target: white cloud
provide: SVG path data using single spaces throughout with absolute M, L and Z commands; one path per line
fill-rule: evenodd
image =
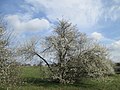
M 119 49 L 120 51 L 120 40 L 117 40 L 119 41 L 114 41 L 116 42 L 112 43 L 112 47 L 116 49 Z
M 26 2 L 32 5 L 36 8 L 37 11 L 39 7 L 39 10 L 43 10 L 44 8 L 44 12 L 48 18 L 52 21 L 54 21 L 58 18 L 62 18 L 63 15 L 63 18 L 70 19 L 74 24 L 78 24 L 78 27 L 90 27 L 96 24 L 99 19 L 99 16 L 100 18 L 102 12 L 101 11 L 102 6 L 101 1 L 102 0 L 26 0 Z
M 110 20 L 114 21 L 119 20 L 120 20 L 120 0 L 112 0 L 108 1 L 98 0 L 25 0 L 25 1 L 33 6 L 30 7 L 34 8 L 34 13 L 36 10 L 36 12 L 40 11 L 44 11 L 44 12 L 48 18 L 52 21 L 56 20 L 56 18 L 62 18 L 62 16 L 67 19 L 70 19 L 73 23 L 78 25 L 78 27 L 82 27 L 86 28 L 87 27 L 91 27 L 97 24 L 97 22 L 101 20 L 101 18 L 105 19 L 105 21 Z M 106 2 L 107 4 L 104 3 Z
M 41 19 L 37 18 L 33 19 L 28 15 L 22 16 L 23 15 L 19 15 L 15 14 L 17 15 L 9 15 L 5 17 L 7 18 L 5 18 L 10 26 L 14 28 L 13 29 L 17 32 L 30 31 L 34 31 L 45 30 L 49 28 L 50 26 L 50 25 L 49 21 L 45 19 Z
M 110 50 L 111 48 L 110 52 L 112 56 L 112 60 L 116 62 L 120 62 L 120 40 L 116 41 L 114 41 L 110 46 Z
M 104 38 L 104 37 L 101 33 L 95 32 L 94 31 L 91 35 L 91 37 L 95 40 L 100 40 Z
M 112 21 L 116 21 L 116 20 L 120 19 L 120 6 L 119 6 L 115 5 L 117 6 L 112 6 L 108 13 L 109 16 Z
M 105 17 L 106 22 L 108 20 L 115 21 L 120 20 L 120 0 L 111 0 L 112 4 L 108 4 L 107 6 L 104 6 L 103 11 L 104 15 L 102 16 L 106 16 Z
M 120 0 L 113 0 L 114 2 L 119 3 L 120 3 Z

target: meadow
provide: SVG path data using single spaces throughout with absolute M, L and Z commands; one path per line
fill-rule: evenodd
M 84 78 L 82 79 L 81 80 L 79 83 L 73 84 L 68 84 L 66 85 L 60 84 L 56 82 L 52 82 L 48 80 L 49 76 L 49 73 L 47 73 L 43 72 L 47 69 L 46 68 L 35 66 L 22 66 L 21 69 L 22 69 L 22 73 L 21 78 L 24 78 L 25 84 L 23 86 L 14 88 L 15 89 L 10 89 L 13 90 L 120 90 L 120 74 L 118 74 L 111 76 L 103 78 L 97 79 Z

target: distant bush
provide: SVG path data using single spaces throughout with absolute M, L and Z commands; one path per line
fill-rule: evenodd
M 114 68 L 116 73 L 119 74 L 120 74 L 120 63 L 115 63 L 115 64 Z

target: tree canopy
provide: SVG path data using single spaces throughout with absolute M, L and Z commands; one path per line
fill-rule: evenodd
M 76 26 L 69 22 L 69 21 L 63 19 L 58 21 L 53 29 L 53 34 L 50 36 L 45 37 L 44 44 L 43 42 L 44 48 L 44 49 L 42 53 L 51 53 L 49 54 L 53 55 L 53 61 L 51 66 L 46 59 L 43 56 L 42 57 L 40 51 L 39 53 L 36 46 L 37 44 L 33 41 L 31 42 L 26 45 L 23 46 L 19 51 L 28 58 L 29 57 L 37 56 L 45 62 L 52 73 L 53 75 L 53 79 L 57 79 L 62 83 L 73 83 L 77 81 L 82 77 L 102 77 L 108 75 L 114 74 L 114 71 L 109 59 L 108 55 L 109 55 L 107 48 L 106 48 L 93 40 L 90 38 L 88 38 L 86 34 L 79 31 Z

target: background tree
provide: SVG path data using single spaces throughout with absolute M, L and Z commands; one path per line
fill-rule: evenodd
M 0 87 L 6 88 L 6 86 L 8 90 L 9 87 L 15 86 L 21 83 L 20 80 L 21 82 L 19 75 L 20 75 L 18 67 L 16 64 L 13 52 L 9 46 L 10 44 L 10 35 L 8 35 L 3 27 L 0 27 Z

